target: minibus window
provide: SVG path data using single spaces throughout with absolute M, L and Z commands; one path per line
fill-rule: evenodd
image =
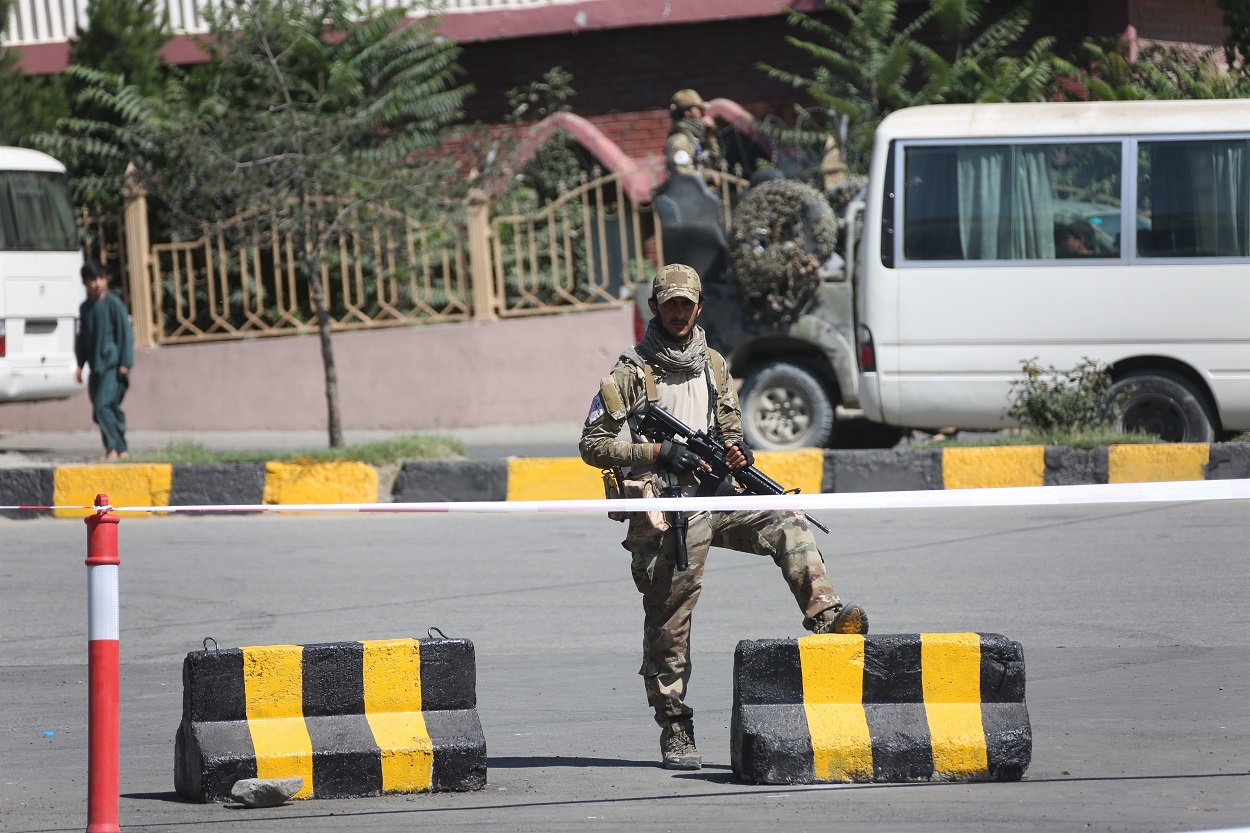
M 881 261 L 883 266 L 887 268 L 893 268 L 894 264 L 895 240 L 895 158 L 895 142 L 889 145 L 884 178 L 883 199 L 881 222 Z
M 1212 257 L 1250 257 L 1250 139 L 1203 141 L 1143 141 L 1138 147 L 1138 213 L 1147 220 L 1146 228 L 1138 232 L 1138 254 L 1143 257 L 1167 258 Z
M 903 252 L 908 261 L 1045 260 L 1068 258 L 1119 258 L 1121 249 L 1120 142 L 928 145 L 907 147 L 905 151 Z

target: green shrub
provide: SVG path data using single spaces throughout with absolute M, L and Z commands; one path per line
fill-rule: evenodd
M 1006 415 L 1019 423 L 1022 429 L 1039 434 L 1103 430 L 1113 428 L 1119 420 L 1123 405 L 1131 391 L 1125 391 L 1113 402 L 1108 402 L 1108 395 L 1112 382 L 1108 367 L 1085 356 L 1071 371 L 1061 371 L 1052 366 L 1042 369 L 1034 358 L 1021 361 L 1023 378 L 1013 382 L 1010 390 L 1011 404 Z

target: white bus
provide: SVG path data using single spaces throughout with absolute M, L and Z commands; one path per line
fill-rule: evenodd
M 67 397 L 85 387 L 74 383 L 76 329 L 79 306 L 86 296 L 80 274 L 83 258 L 64 166 L 44 153 L 20 148 L 0 147 L 0 402 Z
M 941 105 L 903 109 L 884 119 L 875 135 L 856 303 L 861 403 L 868 418 L 894 425 L 991 430 L 1008 426 L 1009 389 L 1026 359 L 1067 371 L 1087 357 L 1111 366 L 1116 392 L 1132 390 L 1122 422 L 1172 441 L 1206 442 L 1250 428 L 1250 101 L 1146 101 L 1140 102 Z

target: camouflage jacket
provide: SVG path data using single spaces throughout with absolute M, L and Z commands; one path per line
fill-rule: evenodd
M 680 131 L 669 134 L 665 146 L 665 159 L 667 168 L 670 174 L 690 174 L 702 172 L 705 177 L 714 176 L 720 162 L 719 147 L 714 140 L 706 147 L 688 133 Z
M 587 464 L 601 468 L 615 466 L 632 467 L 635 471 L 654 466 L 654 445 L 637 435 L 631 426 L 631 440 L 617 439 L 630 417 L 642 419 L 648 403 L 643 359 L 631 348 L 621 355 L 609 376 L 602 379 L 583 428 L 579 445 L 582 458 Z M 732 442 L 742 441 L 741 413 L 735 386 L 725 361 L 717 354 L 715 359 L 709 359 L 709 371 L 721 378 L 716 379 L 716 415 L 724 440 Z M 711 368 L 719 368 L 719 374 L 715 373 Z

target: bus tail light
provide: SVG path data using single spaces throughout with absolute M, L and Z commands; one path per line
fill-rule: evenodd
M 859 324 L 857 331 L 859 370 L 863 372 L 876 372 L 876 362 L 875 349 L 871 332 L 865 324 Z
M 6 338 L 5 321 L 0 318 L 0 358 L 4 358 L 6 355 Z

